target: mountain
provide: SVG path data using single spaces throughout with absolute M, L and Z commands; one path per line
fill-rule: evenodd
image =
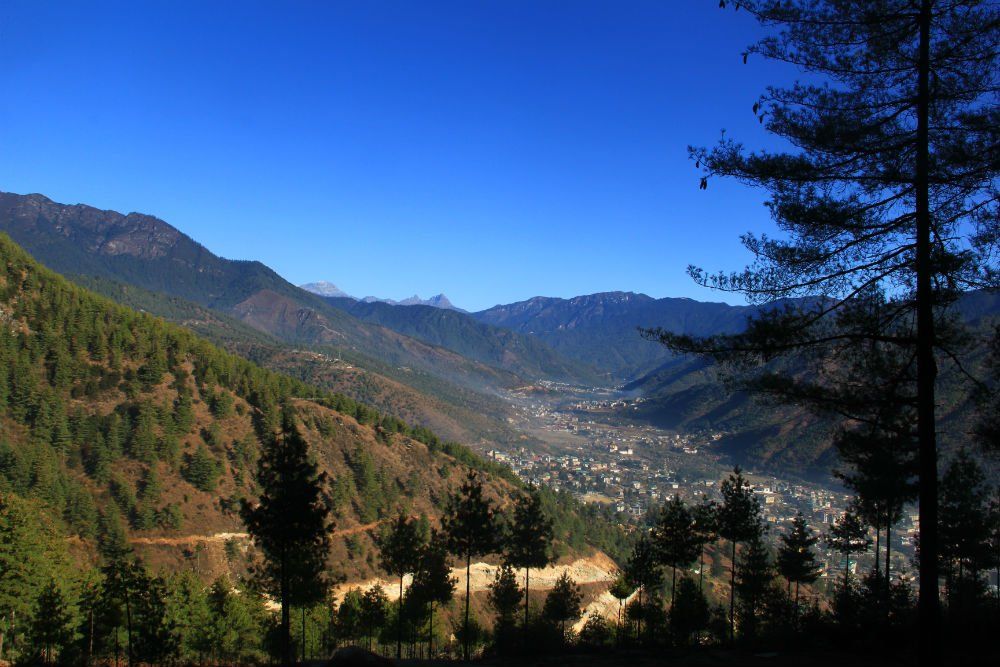
M 325 297 L 340 297 L 353 298 L 347 293 L 340 289 L 333 283 L 326 281 L 320 281 L 300 285 L 299 287 L 304 290 L 317 295 Z
M 491 366 L 508 370 L 528 379 L 553 379 L 580 382 L 598 382 L 598 373 L 584 361 L 575 361 L 560 354 L 538 338 L 477 321 L 471 316 L 461 312 L 423 305 L 392 305 L 380 301 L 361 302 L 343 298 L 329 297 L 328 302 L 364 322 L 378 325 L 428 344 L 449 349 L 469 359 Z
M 442 293 L 427 299 L 423 299 L 417 295 L 398 301 L 371 296 L 367 296 L 360 300 L 367 303 L 372 303 L 377 302 L 391 305 L 408 306 L 419 305 L 463 312 L 468 312 L 453 305 L 446 295 Z
M 467 312 L 453 305 L 445 294 L 439 294 L 423 300 L 418 294 L 399 301 L 390 299 L 368 296 L 359 299 L 345 292 L 329 281 L 319 281 L 299 285 L 301 289 L 323 297 L 345 298 L 368 303 L 381 303 L 404 306 L 420 305 L 462 312 Z
M 490 397 L 496 388 L 523 383 L 515 364 L 495 366 L 463 357 L 455 351 L 412 338 L 382 326 L 362 322 L 318 295 L 294 286 L 260 262 L 228 260 L 214 254 L 167 223 L 155 217 L 136 213 L 126 215 L 82 205 L 60 205 L 41 195 L 0 194 L 0 228 L 47 266 L 74 279 L 103 279 L 178 298 L 219 312 L 289 344 L 329 348 L 337 358 L 349 358 L 353 364 L 373 370 L 417 391 L 440 389 L 434 396 L 447 402 L 470 391 L 481 394 L 476 403 L 494 402 L 487 412 L 502 423 L 505 406 Z
M 609 292 L 576 297 L 571 299 L 539 297 L 507 305 L 500 305 L 471 315 L 479 321 L 537 337 L 568 358 L 591 364 L 617 381 L 634 379 L 653 370 L 669 359 L 671 353 L 657 343 L 646 341 L 639 334 L 639 327 L 658 327 L 694 335 L 737 332 L 745 325 L 747 317 L 755 312 L 753 308 L 733 306 L 722 303 L 706 303 L 684 298 L 655 299 L 646 295 L 629 292 Z
M 181 327 L 119 305 L 80 288 L 39 265 L 5 235 L 0 239 L 0 491 L 38 500 L 93 555 L 95 541 L 123 532 L 146 552 L 151 565 L 185 569 L 185 548 L 222 536 L 240 536 L 239 501 L 256 493 L 252 474 L 262 443 L 273 437 L 285 404 L 289 406 L 321 469 L 329 475 L 338 535 L 332 555 L 341 573 L 356 579 L 374 574 L 373 534 L 379 522 L 403 507 L 437 522 L 448 496 L 473 468 L 484 474 L 490 496 L 507 504 L 519 484 L 508 470 L 482 460 L 462 446 L 443 443 L 431 432 L 408 425 L 346 398 L 265 369 L 218 348 Z M 554 497 L 561 538 L 570 548 L 588 549 L 586 533 L 606 530 L 563 497 Z

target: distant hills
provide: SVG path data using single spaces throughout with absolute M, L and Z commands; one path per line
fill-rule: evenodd
M 647 295 L 629 292 L 609 292 L 576 297 L 571 299 L 539 297 L 507 305 L 499 305 L 472 315 L 479 321 L 534 336 L 569 358 L 587 362 L 616 381 L 632 380 L 651 371 L 670 358 L 671 353 L 660 345 L 641 339 L 639 327 L 658 327 L 694 335 L 737 332 L 745 326 L 748 317 L 756 311 L 752 308 L 732 306 L 722 303 L 708 303 L 682 298 L 655 299 Z

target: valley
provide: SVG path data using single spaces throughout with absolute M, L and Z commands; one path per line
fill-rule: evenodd
M 326 282 L 296 287 L 260 262 L 232 261 L 215 255 L 168 223 L 153 217 L 58 204 L 42 196 L 0 193 L 0 228 L 51 269 L 127 307 L 164 318 L 259 366 L 304 383 L 301 392 L 334 392 L 319 402 L 336 411 L 376 449 L 398 428 L 427 445 L 430 458 L 440 449 L 463 457 L 484 456 L 493 471 L 574 499 L 575 507 L 596 506 L 604 520 L 629 532 L 649 521 L 652 512 L 675 495 L 695 504 L 703 497 L 718 499 L 720 481 L 738 464 L 747 470 L 768 525 L 781 534 L 800 511 L 812 526 L 826 526 L 843 514 L 849 498 L 830 473 L 835 462 L 829 436 L 836 420 L 816 419 L 797 408 L 760 405 L 736 388 L 721 369 L 699 358 L 678 356 L 639 334 L 639 328 L 660 327 L 695 336 L 737 333 L 761 308 L 612 291 L 567 299 L 539 297 L 470 314 L 454 308 L 446 299 L 396 301 L 349 297 Z M 338 552 L 346 556 L 353 579 L 372 574 L 372 530 L 366 529 L 388 506 L 372 507 L 353 490 L 342 491 L 353 516 L 340 530 Z M 239 528 L 229 498 L 213 504 L 204 499 L 198 505 L 176 504 L 186 523 L 226 535 Z M 136 531 L 135 542 L 173 568 L 184 561 L 178 549 L 185 538 L 161 524 L 155 531 Z M 1000 305 L 994 295 L 972 292 L 960 302 L 961 316 L 986 331 L 998 320 Z M 908 577 L 916 525 L 906 514 L 893 540 L 899 571 Z M 962 404 L 944 414 L 945 434 L 961 445 Z M 231 537 L 192 542 L 213 548 L 216 575 L 230 566 L 222 554 Z M 832 577 L 839 558 L 827 550 L 822 553 L 823 578 Z M 397 471 L 402 487 L 424 474 Z M 593 540 L 565 552 L 579 554 L 599 545 Z M 424 506 L 441 511 L 439 494 Z

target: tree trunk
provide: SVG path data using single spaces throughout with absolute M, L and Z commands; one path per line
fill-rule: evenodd
M 464 656 L 466 661 L 470 660 L 470 639 L 469 635 L 470 629 L 469 623 L 470 619 L 471 579 L 471 551 L 467 555 L 466 597 L 464 615 Z
M 878 527 L 878 521 L 877 517 L 875 521 L 876 527 L 875 549 L 874 570 L 877 578 L 880 577 L 881 547 L 881 533 Z
M 672 568 L 671 598 L 671 611 L 674 604 L 675 591 L 676 581 L 676 564 Z
M 529 619 L 529 581 L 530 567 L 525 567 L 525 599 L 524 622 L 524 630 L 523 630 L 525 638 L 527 638 Z
M 91 605 L 89 611 L 89 635 L 86 664 L 88 667 L 91 665 L 93 658 L 94 634 L 94 614 L 93 605 Z M 0 651 L 0 655 L 2 655 L 2 651 Z
M 850 556 L 848 552 L 846 556 L 844 579 L 844 589 L 843 593 L 846 601 L 847 596 L 849 588 L 849 578 Z
M 736 556 L 737 544 L 735 540 L 731 540 L 732 548 L 731 552 L 732 556 L 731 565 L 730 603 L 730 640 L 732 643 L 735 639 L 735 584 L 736 562 Z
M 919 496 L 920 546 L 918 615 L 919 619 L 919 644 L 921 660 L 927 664 L 937 664 L 939 655 L 938 628 L 939 622 L 937 456 L 935 421 L 935 386 L 937 371 L 934 354 L 935 328 L 932 298 L 931 229 L 929 194 L 929 170 L 930 46 L 931 0 L 921 0 L 919 17 L 919 53 L 918 60 L 915 192 L 916 206 L 916 237 L 917 407 L 919 454 Z
M 889 612 L 889 608 L 891 589 L 891 571 L 890 566 L 891 544 L 891 534 L 892 526 L 890 517 L 886 527 L 886 545 L 885 568 L 885 599 L 887 607 L 886 610 L 887 616 Z
M 301 657 L 303 664 L 306 660 L 306 610 L 304 605 L 301 610 Z
M 699 560 L 699 591 L 703 593 L 704 567 L 704 545 L 700 551 Z
M 291 667 L 293 660 L 291 645 L 290 612 L 290 602 L 289 598 L 290 588 L 290 583 L 288 579 L 285 557 L 282 557 L 282 571 L 280 577 L 281 610 L 282 659 L 284 667 Z
M 130 598 L 127 584 L 126 583 L 124 597 L 126 612 L 127 644 L 127 663 L 129 667 L 132 667 L 133 661 L 132 634 L 132 626 L 131 611 Z
M 433 659 L 433 641 L 434 619 L 434 603 L 432 600 L 429 604 L 429 620 L 428 643 L 428 658 Z
M 640 586 L 638 592 L 638 610 L 639 612 L 637 616 L 637 632 L 636 637 L 637 641 L 641 640 L 642 624 L 642 620 L 644 613 L 644 609 L 642 599 L 643 587 Z
M 403 574 L 401 574 L 399 581 L 399 595 L 398 602 L 397 625 L 397 648 L 396 655 L 397 661 L 401 659 L 402 632 L 403 622 Z

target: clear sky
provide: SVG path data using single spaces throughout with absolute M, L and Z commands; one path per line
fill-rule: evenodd
M 722 128 L 751 147 L 768 144 L 750 109 L 762 88 L 795 75 L 758 60 L 743 66 L 741 52 L 759 33 L 748 15 L 719 9 L 716 0 L 582 1 L 557 0 L 290 2 L 48 2 L 3 0 L 0 11 L 0 190 L 47 195 L 56 201 L 156 214 L 224 257 L 261 260 L 295 283 L 328 279 L 352 294 L 398 298 L 444 292 L 460 307 L 479 309 L 540 295 L 565 297 L 613 289 L 720 301 L 733 298 L 696 287 L 684 273 L 689 262 L 711 269 L 737 269 L 747 261 L 738 234 L 771 228 L 761 193 L 718 180 L 703 192 L 685 147 L 715 143 Z

